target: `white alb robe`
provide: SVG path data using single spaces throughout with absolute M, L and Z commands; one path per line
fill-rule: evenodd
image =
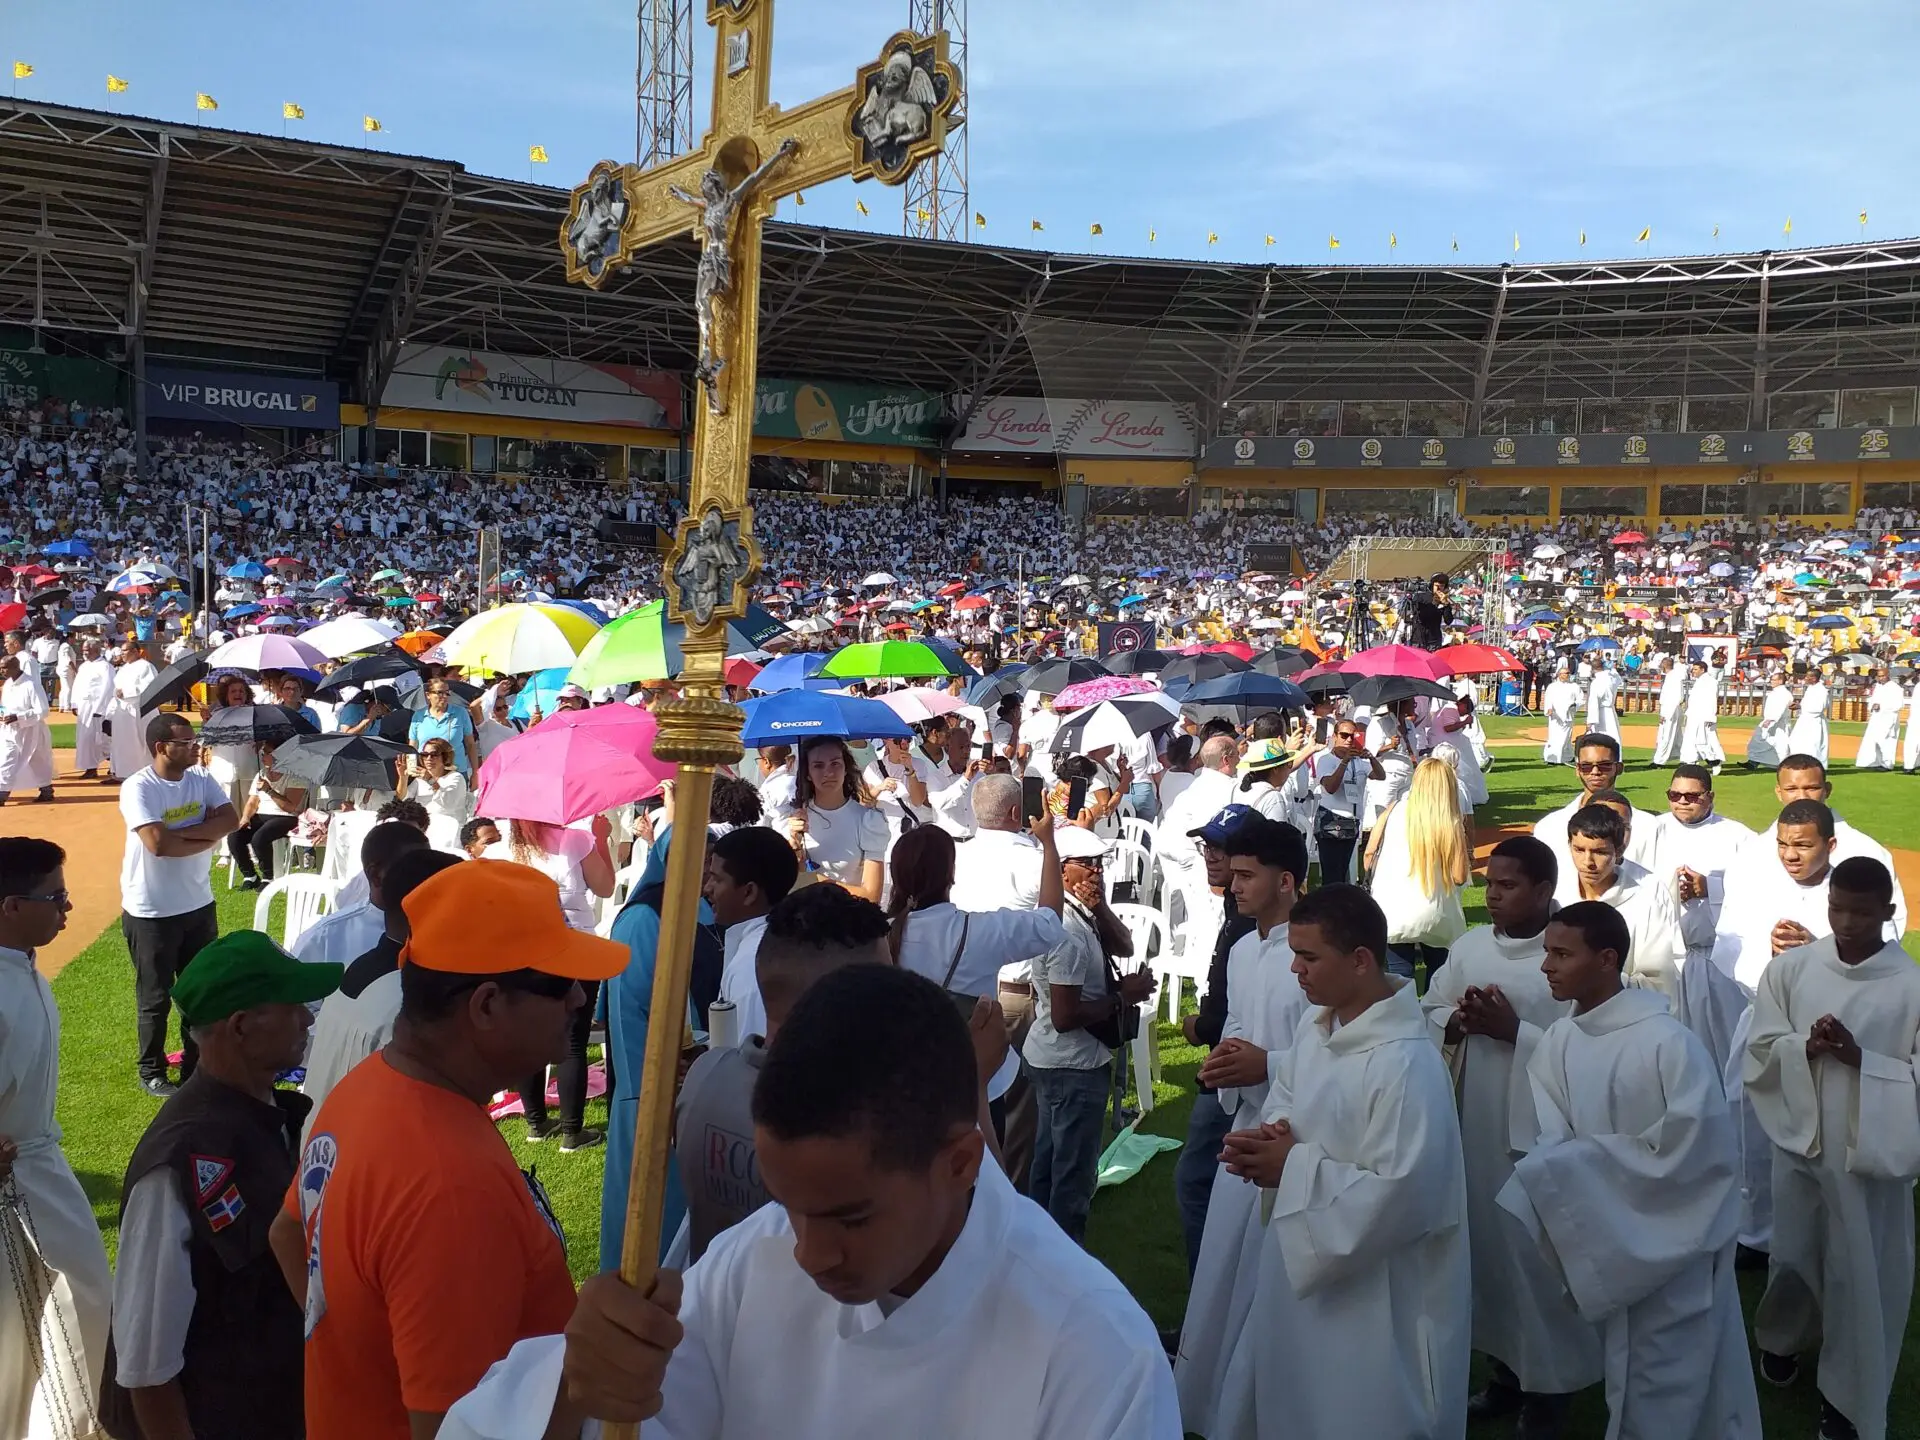
M 1735 820 L 1716 813 L 1692 825 L 1682 824 L 1673 813 L 1660 817 L 1659 853 L 1668 874 L 1683 866 L 1705 877 L 1707 888 L 1706 910 L 1713 924 L 1710 930 L 1697 925 L 1687 933 L 1687 956 L 1681 972 L 1677 1014 L 1702 1040 L 1723 1077 L 1733 1056 L 1735 1031 L 1749 998 L 1731 978 L 1710 962 L 1726 895 L 1727 878 L 1758 839 L 1752 830 Z
M 1911 772 L 1920 766 L 1920 680 L 1916 682 L 1907 700 L 1907 720 L 1902 751 L 1902 763 L 1905 770 Z
M 1204 1434 L 1214 1427 L 1214 1408 L 1235 1343 L 1252 1305 L 1264 1229 L 1254 1221 L 1261 1191 L 1217 1165 L 1199 1255 L 1190 1289 L 1176 1373 L 1183 1423 L 1188 1430 Z M 1229 952 L 1227 980 L 1228 1010 L 1221 1039 L 1241 1038 L 1268 1051 L 1267 1083 L 1251 1087 L 1226 1087 L 1196 1098 L 1197 1106 L 1217 1102 L 1228 1111 L 1234 1130 L 1256 1129 L 1282 1054 L 1292 1045 L 1309 1006 L 1293 972 L 1287 925 L 1279 925 L 1262 938 L 1257 928 L 1238 939 Z
M 1654 765 L 1672 764 L 1679 752 L 1682 712 L 1688 678 L 1687 667 L 1678 663 L 1671 663 L 1664 674 L 1658 698 L 1659 725 L 1653 760 Z
M 1621 736 L 1620 725 L 1617 713 L 1617 699 L 1621 686 L 1619 676 L 1610 668 L 1602 668 L 1595 671 L 1589 683 L 1586 699 L 1586 720 L 1588 732 L 1606 734 L 1618 741 Z
M 1790 752 L 1789 746 L 1793 700 L 1792 693 L 1784 684 L 1776 683 L 1767 693 L 1760 718 L 1749 740 L 1746 752 L 1748 762 L 1763 768 L 1777 768 Z
M 1574 1309 L 1555 1269 L 1535 1247 L 1516 1243 L 1495 1200 L 1513 1173 L 1513 1158 L 1533 1147 L 1538 1124 L 1526 1065 L 1546 1028 L 1569 1013 L 1572 1004 L 1555 1000 L 1543 972 L 1544 934 L 1511 939 L 1487 925 L 1470 930 L 1456 942 L 1421 1002 L 1434 1042 L 1448 1059 L 1458 1100 L 1466 1181 L 1468 1229 L 1472 1258 L 1473 1348 L 1504 1362 L 1516 1375 L 1523 1391 L 1559 1395 L 1583 1388 L 1603 1378 L 1598 1331 Z M 1497 986 L 1515 1010 L 1520 1023 L 1514 1044 L 1470 1034 L 1448 1047 L 1445 1032 L 1467 988 Z
M 1549 764 L 1564 765 L 1573 763 L 1573 719 L 1581 698 L 1581 690 L 1569 680 L 1556 680 L 1547 686 L 1542 698 L 1547 725 L 1547 733 L 1542 755 L 1543 761 Z
M 1800 699 L 1798 714 L 1788 736 L 1789 754 L 1807 754 L 1819 759 L 1824 766 L 1828 760 L 1828 732 L 1827 709 L 1829 697 L 1825 684 L 1817 680 L 1807 686 Z
M 1557 1266 L 1580 1313 L 1602 1327 L 1611 1440 L 1762 1440 L 1758 1407 L 1733 1265 L 1738 1212 L 1738 1145 L 1722 1085 L 1698 1040 L 1647 991 L 1627 987 L 1593 1010 L 1556 1022 L 1541 1039 L 1528 1066 L 1540 1128 L 1537 1146 L 1520 1159 L 1499 1201 Z
M 1171 1375 L 1151 1321 L 1112 1274 L 1073 1243 L 989 1161 L 984 1161 L 964 1230 L 931 1279 L 887 1315 L 876 1304 L 843 1305 L 821 1291 L 795 1262 L 793 1228 L 782 1206 L 771 1203 L 720 1235 L 686 1274 L 679 1317 L 686 1331 L 665 1372 L 662 1412 L 641 1427 L 642 1440 L 825 1440 L 909 1434 L 916 1440 L 970 1440 L 986 1436 L 1030 1436 L 1037 1440 L 1179 1440 L 1181 1432 Z M 539 1440 L 546 1430 L 561 1374 L 564 1338 L 547 1336 L 522 1341 L 447 1413 L 440 1440 Z M 589 1422 L 582 1437 L 596 1440 L 602 1428 Z
M 1553 850 L 1558 865 L 1556 898 L 1567 904 L 1577 897 L 1568 834 L 1568 824 L 1575 813 L 1589 803 L 1583 792 L 1556 810 L 1549 812 L 1533 825 L 1532 834 Z M 1660 813 L 1636 809 L 1632 810 L 1625 858 L 1651 871 L 1661 870 L 1663 862 L 1658 848 L 1662 833 Z
M 12 717 L 13 723 L 0 725 L 0 793 L 43 789 L 53 783 L 53 758 L 50 732 L 47 724 L 48 700 L 37 679 L 26 675 L 0 684 L 0 714 Z
M 1862 857 L 1874 859 L 1886 868 L 1893 879 L 1894 918 L 1884 930 L 1883 938 L 1897 943 L 1903 938 L 1908 927 L 1908 912 L 1898 870 L 1891 853 L 1887 848 L 1836 813 L 1835 818 L 1835 844 L 1830 863 L 1836 865 L 1849 858 Z M 1760 851 L 1769 856 L 1777 856 L 1777 820 L 1756 836 Z M 1814 933 L 1824 933 L 1824 927 Z
M 1818 1391 L 1856 1426 L 1863 1440 L 1885 1440 L 1887 1400 L 1901 1353 L 1914 1282 L 1914 1185 L 1920 1173 L 1920 1096 L 1916 1092 L 1916 1062 L 1920 1060 L 1920 966 L 1894 943 L 1856 966 L 1843 963 L 1831 936 L 1776 956 L 1760 980 L 1744 1059 L 1743 1084 L 1773 1147 L 1774 1224 L 1768 1285 L 1755 1316 L 1755 1339 L 1765 1351 L 1796 1355 L 1819 1345 Z M 1841 1020 L 1862 1049 L 1858 1071 L 1826 1056 L 1810 1062 L 1805 1048 L 1812 1023 L 1829 1014 Z
M 1681 751 L 1683 762 L 1717 765 L 1726 759 L 1717 734 L 1717 717 L 1719 697 L 1719 674 L 1710 667 L 1706 673 L 1692 681 L 1688 690 Z
M 1628 925 L 1633 947 L 1624 974 L 1627 984 L 1657 990 L 1678 1010 L 1682 971 L 1690 942 L 1704 947 L 1712 943 L 1711 914 L 1705 902 L 1678 903 L 1671 870 L 1660 875 L 1625 859 L 1618 864 L 1614 885 L 1596 899 L 1617 910 Z M 1577 875 L 1569 886 L 1563 876 L 1555 897 L 1564 904 L 1582 899 Z
M 1900 712 L 1906 702 L 1905 690 L 1889 680 L 1875 685 L 1868 697 L 1869 714 L 1855 762 L 1856 768 L 1893 769 L 1899 762 L 1898 748 Z
M 96 769 L 110 760 L 110 744 L 104 726 L 114 695 L 114 666 L 104 658 L 84 662 L 78 667 L 69 686 L 70 700 L 76 716 L 75 764 L 81 770 Z
M 60 1017 L 48 985 L 26 953 L 0 948 L 0 1131 L 20 1146 L 11 1184 L 23 1207 L 19 1213 L 0 1202 L 0 1225 L 12 1232 L 7 1239 L 24 1255 L 38 1255 L 39 1263 L 28 1276 L 13 1275 L 0 1245 L 0 1436 L 33 1440 L 89 1440 L 108 1336 L 112 1284 L 107 1259 L 91 1205 L 60 1148 L 61 1133 L 55 1118 Z M 30 1330 L 22 1313 L 22 1299 L 37 1321 Z
M 110 741 L 112 772 L 116 778 L 125 779 L 137 773 L 151 763 L 151 755 L 145 742 L 145 730 L 148 718 L 140 714 L 138 706 L 139 697 L 158 677 L 158 670 L 151 661 L 141 658 L 117 668 L 114 682 L 115 699 L 108 713 L 113 726 Z
M 1275 1435 L 1401 1437 L 1455 1440 L 1464 1435 L 1471 1336 L 1471 1276 L 1459 1131 L 1448 1076 L 1426 1033 L 1412 982 L 1398 981 L 1392 995 L 1337 1029 L 1328 1010 L 1310 1011 L 1278 1066 L 1262 1119 L 1289 1121 L 1299 1139 L 1273 1192 L 1264 1192 L 1250 1222 L 1263 1231 L 1253 1303 L 1228 1360 L 1209 1440 L 1256 1440 Z

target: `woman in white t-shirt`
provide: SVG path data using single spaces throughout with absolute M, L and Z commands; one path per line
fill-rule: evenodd
M 203 746 L 205 768 L 225 790 L 237 813 L 243 811 L 249 798 L 251 783 L 259 768 L 257 749 L 252 741 Z M 209 688 L 209 704 L 198 707 L 203 723 L 214 713 L 225 708 L 254 705 L 255 701 L 252 686 L 243 676 L 228 673 Z
M 909 738 L 887 738 L 873 763 L 867 766 L 862 777 L 866 786 L 874 794 L 876 807 L 887 820 L 890 847 L 910 825 L 930 824 L 936 819 L 930 793 L 938 782 L 938 775 L 931 761 L 913 747 Z
M 406 797 L 422 804 L 430 817 L 450 822 L 455 833 L 470 818 L 473 805 L 472 793 L 465 778 L 455 767 L 453 751 L 450 742 L 436 737 L 423 745 L 418 756 L 408 759 L 409 772 L 413 778 Z
M 271 747 L 261 746 L 259 752 L 260 768 L 249 783 L 249 792 L 239 815 L 241 825 L 226 838 L 229 854 L 246 888 L 260 889 L 273 880 L 273 847 L 292 833 L 307 803 L 308 789 L 303 783 L 281 774 L 273 765 Z
M 1424 962 L 1428 983 L 1466 927 L 1460 894 L 1471 877 L 1471 852 L 1459 802 L 1459 782 L 1451 764 L 1431 757 L 1416 766 L 1407 793 L 1391 805 L 1374 828 L 1365 859 L 1373 874 L 1371 893 L 1388 920 L 1389 953 L 1383 960 L 1388 972 L 1414 979 L 1416 962 Z
M 484 717 L 475 728 L 474 739 L 478 755 L 483 762 L 499 745 L 521 733 L 521 727 L 509 716 L 511 697 L 506 694 L 503 687 L 497 685 L 489 692 L 491 704 Z
M 795 789 L 795 812 L 785 820 L 786 832 L 804 869 L 835 882 L 878 904 L 885 890 L 885 870 L 890 841 L 886 819 L 875 806 L 844 739 L 819 736 L 801 745 Z

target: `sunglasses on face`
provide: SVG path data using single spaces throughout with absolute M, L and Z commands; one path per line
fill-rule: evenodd
M 1617 762 L 1610 760 L 1599 762 L 1577 762 L 1575 768 L 1579 773 L 1593 773 L 1607 771 L 1616 767 Z
M 563 1000 L 571 994 L 576 982 L 570 978 L 528 970 L 501 974 L 470 977 L 470 983 L 460 987 L 461 990 L 471 990 L 491 981 L 504 991 L 553 1000 Z
M 1680 791 L 1669 789 L 1666 793 L 1666 797 L 1671 803 L 1680 804 L 1702 803 L 1710 797 L 1708 792 L 1696 792 Z

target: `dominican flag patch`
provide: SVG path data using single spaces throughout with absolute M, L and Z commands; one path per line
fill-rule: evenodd
M 245 1209 L 245 1202 L 234 1185 L 229 1185 L 216 1201 L 202 1206 L 202 1212 L 208 1222 L 211 1230 L 217 1233 L 233 1223 L 242 1215 Z
M 233 1173 L 234 1163 L 231 1159 L 194 1154 L 190 1157 L 193 1168 L 197 1200 L 203 1204 L 211 1197 L 217 1194 Z

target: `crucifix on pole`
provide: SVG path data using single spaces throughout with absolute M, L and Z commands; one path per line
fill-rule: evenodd
M 947 57 L 947 35 L 895 34 L 846 88 L 786 111 L 768 99 L 775 0 L 707 0 L 707 20 L 716 30 L 712 120 L 699 149 L 649 169 L 602 160 L 574 192 L 559 238 L 568 280 L 598 288 L 648 246 L 692 232 L 700 244 L 694 301 L 699 343 L 690 504 L 664 568 L 668 618 L 687 625 L 680 697 L 658 703 L 657 755 L 681 765 L 675 793 L 675 830 L 697 838 L 706 830 L 715 767 L 741 758 L 741 712 L 723 698 L 725 621 L 743 614 L 760 559 L 746 498 L 754 412 L 763 225 L 779 199 L 844 176 L 902 185 L 921 161 L 940 154 L 962 85 Z M 654 1275 L 677 1061 L 681 1045 L 704 850 L 698 841 L 671 845 L 623 1243 L 622 1276 L 645 1289 Z

